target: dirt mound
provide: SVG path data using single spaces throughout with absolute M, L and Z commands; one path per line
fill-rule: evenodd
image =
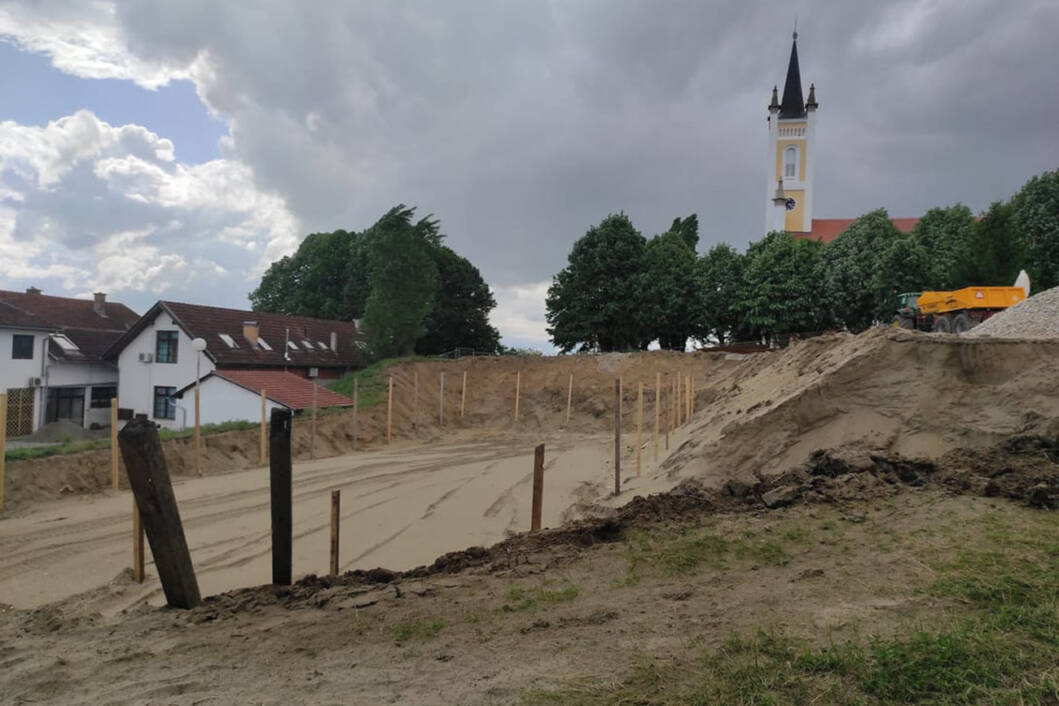
M 832 336 L 806 340 L 781 353 L 756 362 L 756 367 L 715 392 L 715 400 L 692 420 L 691 439 L 668 458 L 659 472 L 668 479 L 695 478 L 714 488 L 733 478 L 748 483 L 780 474 L 805 462 L 817 449 L 846 450 L 936 461 L 955 449 L 972 450 L 988 448 L 1015 434 L 1024 434 L 1059 417 L 1059 399 L 1051 393 L 1059 379 L 1059 341 L 1027 341 L 956 338 L 878 328 L 858 336 Z
M 1035 338 L 1059 338 L 1059 286 L 1032 296 L 993 316 L 964 335 L 974 337 Z

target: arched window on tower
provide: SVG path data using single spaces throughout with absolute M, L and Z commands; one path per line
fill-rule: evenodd
M 785 179 L 793 179 L 797 177 L 798 153 L 798 148 L 794 146 L 788 146 L 784 152 L 784 170 L 783 174 Z

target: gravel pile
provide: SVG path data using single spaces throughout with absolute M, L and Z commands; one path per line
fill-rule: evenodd
M 993 316 L 963 335 L 977 337 L 985 336 L 1007 338 L 1059 338 L 1059 286 L 1032 296 L 1000 313 Z

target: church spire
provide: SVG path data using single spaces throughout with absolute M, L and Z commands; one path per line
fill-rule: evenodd
M 779 118 L 783 119 L 790 118 L 804 118 L 806 113 L 802 90 L 797 50 L 797 31 L 793 35 L 792 47 L 781 105 Z

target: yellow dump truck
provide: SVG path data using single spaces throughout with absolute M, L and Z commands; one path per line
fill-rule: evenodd
M 967 331 L 996 313 L 1025 299 L 1029 281 L 1023 286 L 1001 287 L 969 287 L 952 291 L 926 291 L 898 295 L 898 304 L 893 325 L 910 329 L 959 334 Z

